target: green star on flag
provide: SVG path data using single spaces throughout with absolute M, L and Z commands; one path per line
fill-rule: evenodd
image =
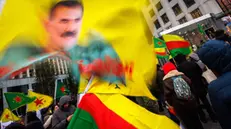
M 12 92 L 8 92 L 4 93 L 4 95 L 8 104 L 9 108 L 9 109 L 14 110 L 20 107 L 30 103 L 34 101 L 36 98 L 33 98 L 29 97 L 26 95 L 22 93 Z

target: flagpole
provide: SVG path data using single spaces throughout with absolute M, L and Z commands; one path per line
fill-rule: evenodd
M 86 94 L 90 88 L 92 82 L 94 78 L 94 75 L 92 75 L 83 93 L 84 94 Z
M 94 78 L 94 75 L 92 75 L 83 93 L 81 93 L 78 95 L 77 96 L 77 107 L 80 102 L 83 96 L 87 93 L 91 86 L 92 82 Z
M 169 50 L 168 49 L 166 45 L 166 50 L 169 55 L 171 55 Z M 177 64 L 174 58 L 172 56 L 173 61 L 177 67 Z
M 17 109 L 15 110 L 17 115 L 18 117 L 19 115 Z
M 57 87 L 57 78 L 55 81 L 55 87 L 54 98 L 55 106 L 56 104 L 56 99 Z

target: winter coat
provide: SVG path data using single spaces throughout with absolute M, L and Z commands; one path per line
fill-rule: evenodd
M 203 73 L 201 69 L 195 62 L 189 61 L 185 61 L 181 63 L 177 66 L 178 71 L 183 72 L 189 79 L 190 77 L 190 79 L 192 83 L 192 90 L 195 95 L 199 97 L 200 96 L 206 96 L 207 92 L 207 87 L 202 80 L 203 79 L 202 74 Z
M 42 122 L 39 120 L 35 121 L 33 121 L 29 123 L 26 125 L 26 129 L 44 129 Z
M 165 75 L 163 79 L 164 81 L 164 93 L 165 99 L 168 103 L 169 104 L 175 108 L 175 109 L 188 108 L 188 109 L 192 108 L 196 108 L 197 105 L 195 100 L 194 99 L 189 101 L 188 100 L 184 100 L 180 99 L 177 97 L 175 92 L 174 89 L 172 77 L 181 76 L 182 76 L 183 79 L 189 84 L 190 88 L 192 88 L 190 79 L 183 74 L 182 72 L 178 72 L 177 70 L 173 70 L 171 71 L 167 74 Z
M 28 112 L 26 115 L 26 129 L 44 129 L 43 126 L 43 125 L 40 119 L 37 117 L 36 112 Z
M 61 98 L 59 102 L 59 109 L 54 112 L 52 119 L 52 128 L 55 129 L 66 129 L 68 125 L 67 117 L 73 114 L 75 110 L 75 107 L 70 105 L 70 107 L 69 108 L 64 110 L 63 107 L 64 104 L 69 103 L 71 102 L 71 98 L 68 96 L 65 96 L 61 97 Z
M 230 45 L 223 41 L 219 40 L 211 40 L 202 45 L 202 46 L 198 51 L 197 53 L 202 62 L 210 69 L 217 72 L 218 74 L 222 74 L 231 71 L 231 45 Z
M 212 105 L 215 111 L 219 121 L 223 129 L 230 129 L 231 125 L 231 121 L 230 123 L 231 117 L 231 80 L 230 82 L 231 76 L 231 46 L 228 44 L 222 41 L 218 40 L 210 40 L 201 47 L 198 52 L 198 55 L 204 64 L 205 64 L 212 70 L 213 70 L 217 71 L 220 75 L 217 79 L 213 81 L 209 84 L 209 88 L 208 90 Z
M 206 70 L 206 66 L 204 64 L 200 59 L 198 55 L 195 53 L 190 54 L 189 56 L 193 62 L 197 63 L 197 65 L 202 69 L 200 70 L 205 71 Z

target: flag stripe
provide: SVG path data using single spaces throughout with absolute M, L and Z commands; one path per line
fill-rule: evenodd
M 191 53 L 192 52 L 190 48 L 177 48 L 179 49 L 174 49 L 170 51 L 170 52 L 172 56 L 173 57 L 174 57 L 179 54 L 187 55 Z
M 98 129 L 98 127 L 95 122 L 92 116 L 87 112 L 86 111 L 79 108 L 77 108 L 73 116 L 71 121 L 68 125 L 68 128 L 66 129 L 74 129 L 78 128 L 83 129 Z
M 105 106 L 96 95 L 92 94 L 87 94 L 85 95 L 84 95 L 78 107 L 90 113 L 94 119 L 99 129 L 136 129 L 136 127 L 135 127 L 116 114 Z
M 168 50 L 169 49 L 170 50 L 180 48 L 186 48 L 190 47 L 190 43 L 187 41 L 168 41 L 170 42 L 166 42 Z
M 166 34 L 168 35 L 163 35 L 163 38 L 165 42 L 174 41 L 185 41 L 183 38 L 177 35 L 172 35 Z
M 165 52 L 156 52 L 157 55 L 162 56 L 166 56 L 169 55 Z
M 179 129 L 179 128 L 175 123 L 165 116 L 159 115 L 154 114 L 150 112 L 149 111 L 133 102 L 124 96 L 119 94 L 109 94 L 111 95 L 105 94 L 96 94 L 96 95 L 101 101 L 104 105 L 122 118 L 133 125 L 134 126 L 139 129 Z M 127 129 L 125 126 L 124 129 Z M 120 103 L 115 103 L 118 102 Z
M 157 58 L 167 58 L 168 60 L 169 56 L 170 55 L 163 56 L 157 55 Z

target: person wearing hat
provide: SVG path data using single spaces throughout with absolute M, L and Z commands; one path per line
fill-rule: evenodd
M 71 103 L 71 97 L 66 95 L 60 98 L 59 103 L 58 102 L 59 108 L 53 113 L 52 120 L 52 128 L 55 129 L 66 129 L 70 121 L 75 110 L 75 108 Z
M 191 89 L 191 82 L 189 78 L 184 75 L 184 73 L 177 71 L 177 70 L 174 64 L 170 62 L 168 62 L 163 66 L 163 70 L 165 75 L 163 79 L 164 83 L 164 93 L 165 99 L 169 105 L 169 107 L 173 108 L 176 114 L 176 115 L 185 128 L 190 129 L 203 129 L 203 127 L 197 114 L 197 103 L 193 94 L 190 89 Z

